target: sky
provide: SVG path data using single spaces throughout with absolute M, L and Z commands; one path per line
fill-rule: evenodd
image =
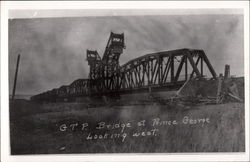
M 86 58 L 86 49 L 96 50 L 102 56 L 111 31 L 125 34 L 125 42 L 126 48 L 120 58 L 121 65 L 134 58 L 150 53 L 184 48 L 203 49 L 209 59 L 217 74 L 223 73 L 225 64 L 229 64 L 231 68 L 231 75 L 240 76 L 244 76 L 244 48 L 243 15 L 237 14 L 201 14 L 189 15 L 178 15 L 127 16 L 83 17 L 51 18 L 19 19 L 9 19 L 9 92 L 12 92 L 17 55 L 21 54 L 16 92 L 16 94 L 26 94 L 33 95 L 51 89 L 60 87 L 62 85 L 68 85 L 78 78 L 88 78 L 89 67 Z

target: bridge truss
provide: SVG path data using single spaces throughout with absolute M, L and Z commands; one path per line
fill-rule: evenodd
M 203 78 L 204 74 L 209 75 L 214 79 L 216 79 L 216 73 L 203 50 L 189 49 L 181 49 L 148 54 L 134 59 L 121 66 L 119 64 L 119 59 L 125 47 L 124 40 L 124 34 L 116 34 L 111 32 L 103 57 L 102 59 L 97 51 L 87 50 L 87 60 L 90 67 L 89 78 L 87 79 L 79 79 L 67 86 L 63 86 L 57 89 L 45 92 L 32 97 L 33 100 L 46 101 L 54 101 L 61 99 L 74 100 L 76 97 L 106 95 L 117 95 L 125 93 L 141 92 L 154 89 L 159 90 L 172 90 L 180 88 L 185 82 L 191 78 L 198 77 Z

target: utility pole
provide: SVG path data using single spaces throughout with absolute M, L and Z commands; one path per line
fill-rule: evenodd
M 20 54 L 18 54 L 18 56 L 17 61 L 15 74 L 14 83 L 12 95 L 12 100 L 14 100 L 15 94 L 16 84 L 18 72 L 19 64 L 20 58 Z

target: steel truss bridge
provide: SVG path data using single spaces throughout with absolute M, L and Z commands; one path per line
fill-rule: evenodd
M 212 79 L 216 79 L 216 73 L 203 50 L 191 49 L 181 49 L 147 54 L 129 61 L 120 67 L 119 60 L 120 56 L 125 48 L 124 38 L 124 34 L 116 34 L 111 32 L 111 33 L 102 58 L 100 56 L 97 51 L 87 50 L 87 60 L 90 67 L 89 78 L 87 79 L 78 79 L 69 85 L 47 91 L 38 95 L 32 96 L 31 100 L 53 102 L 59 101 L 65 99 L 68 101 L 74 101 L 77 97 L 92 96 L 115 96 L 126 93 L 130 93 L 147 92 L 153 90 L 159 91 L 176 90 L 180 88 L 185 82 L 191 78 L 198 77 L 203 78 L 205 73 L 211 76 Z

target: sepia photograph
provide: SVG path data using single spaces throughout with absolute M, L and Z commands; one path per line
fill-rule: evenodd
M 175 9 L 163 10 L 139 9 L 93 9 L 29 10 L 8 10 L 8 79 L 9 147 L 10 155 L 68 155 L 72 154 L 81 155 L 110 155 L 116 153 L 127 155 L 134 154 L 151 155 L 175 153 L 185 154 L 216 153 L 244 153 L 249 150 L 246 137 L 246 99 L 245 95 L 246 87 L 245 79 L 246 75 L 244 47 L 244 10 L 239 8 L 222 9 Z

